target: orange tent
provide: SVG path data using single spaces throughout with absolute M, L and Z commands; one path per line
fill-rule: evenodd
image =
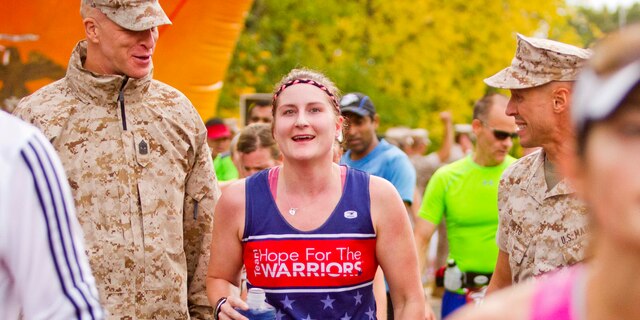
M 174 25 L 160 28 L 160 36 L 154 57 L 154 77 L 175 87 L 187 95 L 205 120 L 215 115 L 217 102 L 226 70 L 230 62 L 236 42 L 244 24 L 244 20 L 253 0 L 160 0 L 161 4 Z M 21 97 L 64 75 L 71 52 L 77 42 L 85 37 L 79 13 L 79 0 L 56 1 L 50 0 L 4 0 L 0 13 L 0 106 L 10 111 Z

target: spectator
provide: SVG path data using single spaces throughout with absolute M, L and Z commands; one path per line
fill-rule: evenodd
M 247 304 L 231 293 L 231 288 L 238 285 L 242 265 L 246 267 L 249 287 L 267 287 L 267 301 L 276 308 L 278 317 L 297 319 L 337 319 L 341 318 L 362 319 L 375 317 L 376 305 L 372 288 L 378 262 L 387 274 L 397 317 L 404 319 L 424 319 L 425 300 L 418 276 L 417 264 L 409 221 L 400 198 L 392 185 L 383 179 L 334 163 L 332 149 L 342 127 L 343 119 L 340 115 L 336 87 L 324 76 L 314 71 L 294 69 L 276 87 L 273 100 L 274 112 L 273 134 L 283 156 L 282 166 L 262 171 L 229 186 L 222 196 L 216 209 L 212 250 L 208 281 L 209 301 L 217 301 L 216 315 L 223 319 L 242 319 L 234 308 L 246 308 Z M 316 267 L 321 265 L 325 268 L 322 272 Z
M 369 97 L 361 93 L 348 93 L 340 101 L 342 114 L 347 119 L 347 125 L 345 137 L 347 150 L 342 157 L 341 163 L 383 178 L 391 182 L 400 194 L 409 214 L 415 187 L 416 175 L 415 170 L 408 157 L 402 150 L 377 137 L 376 132 L 380 120 L 372 101 Z
M 158 36 L 158 26 L 171 23 L 157 1 L 111 0 L 83 0 L 80 7 L 86 38 L 78 43 L 73 52 L 64 78 L 42 88 L 20 102 L 15 113 L 40 128 L 57 151 L 66 170 L 75 201 L 79 220 L 84 232 L 89 260 L 108 319 L 190 319 L 205 319 L 213 312 L 206 297 L 205 280 L 215 203 L 219 193 L 206 140 L 207 131 L 195 108 L 185 96 L 174 88 L 152 79 L 152 57 Z
M 340 163 L 385 179 L 392 183 L 400 195 L 405 205 L 406 211 L 409 217 L 413 217 L 411 207 L 415 190 L 416 176 L 415 170 L 408 157 L 402 150 L 383 139 L 379 139 L 376 134 L 380 119 L 370 98 L 362 93 L 350 93 L 343 96 L 340 102 L 341 112 L 346 119 L 345 142 L 347 151 L 343 155 Z M 380 305 L 380 315 L 386 309 L 388 313 L 387 318 L 393 319 L 393 312 L 392 300 L 387 286 L 387 301 L 388 307 Z M 383 277 L 380 273 L 377 277 Z
M 205 125 L 207 129 L 207 143 L 211 151 L 213 159 L 213 164 L 217 179 L 221 182 L 226 181 L 234 180 L 238 178 L 238 171 L 233 162 L 230 150 L 232 133 L 228 125 L 224 123 L 222 119 L 218 118 L 212 118 Z
M 433 174 L 437 169 L 445 164 L 458 160 L 459 158 L 454 160 L 451 154 L 451 150 L 453 143 L 451 113 L 447 111 L 440 112 L 440 119 L 442 122 L 444 131 L 441 148 L 425 156 L 424 153 L 428 148 L 430 143 L 428 132 L 423 129 L 413 129 L 411 132 L 413 142 L 411 146 L 411 150 L 408 154 L 416 170 L 417 175 L 416 190 L 419 197 L 416 202 L 419 204 L 424 193 L 427 183 Z M 463 156 L 460 153 L 460 158 Z
M 397 147 L 408 155 L 409 157 L 412 152 L 411 147 L 413 143 L 413 139 L 411 135 L 411 129 L 407 127 L 402 126 L 398 127 L 392 127 L 387 129 L 384 135 L 384 139 L 390 144 Z
M 587 203 L 589 208 L 590 229 L 593 233 L 593 240 L 590 244 L 593 255 L 586 263 L 565 269 L 536 281 L 513 287 L 491 296 L 478 308 L 469 308 L 457 315 L 456 319 L 486 319 L 497 320 L 542 319 L 565 320 L 590 319 L 636 319 L 640 313 L 640 285 L 636 271 L 640 260 L 640 225 L 638 221 L 638 201 L 640 174 L 638 163 L 640 155 L 640 25 L 636 24 L 606 38 L 596 45 L 593 57 L 577 81 L 572 110 L 573 125 L 577 135 L 576 147 L 569 160 L 563 158 L 561 164 L 569 174 L 578 192 Z M 558 245 L 563 245 L 562 237 Z
M 473 136 L 472 127 L 470 124 L 455 124 L 454 127 L 455 134 L 454 139 L 454 146 L 452 152 L 452 157 L 455 159 L 459 159 L 469 154 L 473 151 L 473 142 L 475 141 L 475 137 Z
M 259 123 L 271 124 L 273 121 L 272 108 L 271 104 L 267 101 L 260 101 L 252 103 L 250 107 L 248 113 L 248 124 Z
M 574 134 L 569 124 L 570 104 L 572 99 L 573 83 L 578 73 L 590 55 L 590 51 L 550 40 L 526 37 L 518 34 L 518 47 L 511 65 L 485 81 L 489 86 L 511 90 L 511 97 L 505 114 L 515 118 L 521 145 L 526 148 L 541 146 L 541 150 L 527 155 L 506 170 L 500 183 L 498 201 L 500 220 L 497 237 L 498 246 L 500 250 L 495 270 L 488 292 L 537 276 L 564 266 L 572 265 L 584 259 L 584 250 L 587 238 L 586 234 L 580 233 L 587 223 L 586 210 L 582 202 L 576 199 L 574 190 L 555 168 L 559 160 L 570 155 L 571 139 Z M 579 236 L 571 236 L 571 241 L 562 241 L 563 237 L 575 234 Z
M 477 143 L 472 154 L 437 170 L 428 184 L 415 226 L 414 233 L 419 256 L 426 253 L 430 239 L 442 218 L 446 217 L 446 226 L 450 252 L 449 257 L 453 259 L 464 275 L 465 280 L 461 288 L 448 288 L 444 294 L 442 304 L 442 319 L 466 303 L 465 290 L 478 290 L 487 285 L 493 271 L 498 252 L 495 239 L 498 222 L 497 193 L 501 174 L 515 159 L 508 155 L 515 132 L 514 119 L 504 114 L 508 100 L 505 96 L 494 94 L 480 99 L 474 106 L 472 126 L 474 134 L 477 138 Z
M 4 113 L 0 112 L 0 187 L 0 319 L 20 319 L 20 310 L 26 319 L 103 319 L 104 315 L 98 300 L 98 294 L 84 249 L 82 233 L 75 215 L 75 207 L 62 165 L 49 142 L 38 130 Z
M 271 124 L 255 123 L 244 128 L 239 135 L 236 150 L 238 157 L 239 165 L 242 166 L 242 171 L 246 175 L 241 178 L 245 178 L 258 172 L 281 164 L 282 158 L 278 146 L 275 141 L 271 129 Z
M 437 169 L 446 164 L 458 160 L 465 155 L 460 151 L 456 152 L 458 146 L 454 144 L 453 137 L 453 128 L 451 112 L 447 111 L 440 112 L 440 119 L 443 125 L 443 137 L 441 147 L 437 150 L 425 156 L 423 149 L 426 151 L 430 142 L 427 131 L 423 129 L 416 129 L 412 130 L 414 142 L 412 155 L 410 155 L 410 159 L 414 166 L 417 174 L 416 186 L 416 190 L 412 207 L 414 219 L 417 219 L 418 213 L 422 203 L 422 199 L 427 184 L 433 174 Z M 430 269 L 427 265 L 442 266 L 446 263 L 446 259 L 448 255 L 448 243 L 446 236 L 445 219 L 442 219 L 437 229 L 435 249 L 435 258 L 430 262 L 429 255 L 425 255 L 420 262 L 422 267 L 421 272 L 423 275 L 427 272 L 427 278 L 432 277 L 429 275 Z

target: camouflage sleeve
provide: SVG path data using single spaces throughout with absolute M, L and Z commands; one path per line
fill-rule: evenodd
M 213 312 L 206 294 L 205 282 L 209 258 L 213 220 L 213 213 L 216 202 L 220 194 L 216 177 L 213 169 L 210 151 L 206 143 L 206 132 L 202 124 L 201 134 L 198 135 L 196 146 L 195 161 L 186 183 L 186 192 L 183 217 L 184 221 L 184 247 L 187 261 L 188 279 L 188 298 L 189 308 L 192 319 L 212 319 Z
M 510 171 L 508 168 L 503 174 L 500 180 L 498 190 L 498 210 L 499 220 L 496 238 L 497 245 L 500 250 L 504 252 L 508 252 L 507 248 L 508 236 L 508 222 L 510 218 L 507 213 L 508 213 L 508 200 L 510 193 L 510 187 L 508 175 Z
M 32 114 L 29 109 L 25 104 L 23 99 L 12 112 L 12 116 L 13 115 L 17 117 L 26 122 L 36 125 L 34 122 L 34 119 L 32 119 Z
M 34 95 L 23 97 L 11 114 L 37 127 L 45 136 L 48 140 L 52 141 L 58 134 L 63 124 L 68 118 L 65 112 L 62 108 L 57 109 L 51 105 L 46 113 L 41 112 L 41 108 L 36 108 L 35 106 L 41 107 L 45 102 Z

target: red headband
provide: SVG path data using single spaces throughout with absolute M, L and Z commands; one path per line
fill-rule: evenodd
M 277 98 L 281 94 L 283 90 L 293 85 L 298 84 L 310 84 L 315 86 L 322 90 L 330 97 L 334 107 L 340 115 L 340 108 L 336 98 L 333 93 L 330 92 L 327 87 L 313 80 L 309 79 L 295 79 L 287 82 L 281 86 L 274 94 L 272 103 L 275 111 L 275 106 Z

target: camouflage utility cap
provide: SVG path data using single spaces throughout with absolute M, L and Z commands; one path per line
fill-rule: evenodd
M 591 50 L 583 49 L 570 45 L 552 40 L 537 38 L 532 38 L 517 34 L 518 41 L 515 56 L 510 66 L 502 70 L 496 74 L 484 80 L 487 85 L 498 88 L 509 89 L 519 89 L 530 88 L 540 86 L 553 81 L 575 81 L 579 72 L 586 63 L 591 54 Z
M 147 30 L 162 25 L 171 24 L 171 22 L 165 13 L 157 0 L 86 0 L 86 2 L 93 7 L 98 9 L 103 13 L 111 20 L 120 26 L 128 30 L 139 31 Z

